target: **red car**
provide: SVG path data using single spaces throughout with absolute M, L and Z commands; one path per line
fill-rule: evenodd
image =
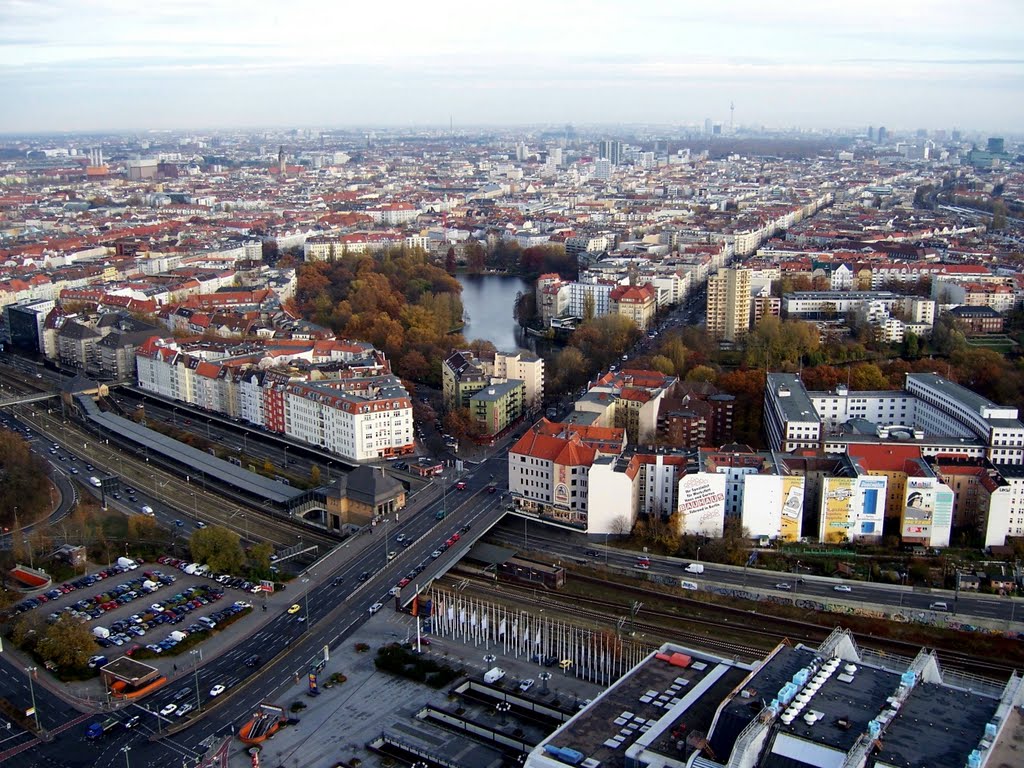
M 458 481 L 455 486 L 457 490 L 461 491 L 466 489 L 467 485 L 466 482 L 462 481 Z
M 409 584 L 411 580 L 407 578 L 403 578 L 398 582 L 398 586 L 403 588 Z

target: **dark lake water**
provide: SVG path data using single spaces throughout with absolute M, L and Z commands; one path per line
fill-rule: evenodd
M 461 300 L 467 317 L 463 334 L 467 341 L 482 339 L 490 340 L 499 351 L 513 351 L 518 348 L 531 348 L 531 339 L 523 334 L 514 319 L 513 312 L 517 294 L 533 290 L 532 285 L 518 277 L 495 275 L 460 275 L 456 276 L 463 288 Z

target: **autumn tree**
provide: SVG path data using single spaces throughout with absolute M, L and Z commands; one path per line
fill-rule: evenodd
M 45 629 L 35 649 L 40 657 L 55 664 L 62 669 L 84 669 L 95 648 L 95 640 L 87 625 L 68 614 L 61 614 L 59 618 Z
M 479 241 L 471 239 L 465 243 L 465 251 L 468 271 L 473 274 L 478 274 L 484 271 L 486 264 L 486 251 Z
M 26 441 L 19 435 L 5 429 L 0 429 L 0 525 L 13 530 L 15 526 L 15 510 L 22 525 L 33 520 L 44 511 L 49 503 L 47 465 L 43 460 L 31 452 Z
M 450 274 L 455 274 L 457 265 L 456 258 L 456 252 L 454 246 L 450 246 L 447 251 L 445 262 L 445 269 Z
M 855 391 L 884 390 L 889 387 L 888 381 L 878 366 L 873 363 L 861 363 L 851 367 L 849 379 L 849 388 Z
M 157 529 L 156 519 L 145 515 L 138 514 L 130 516 L 127 521 L 128 537 L 134 541 L 151 541 L 156 537 Z
M 194 531 L 189 539 L 189 546 L 193 557 L 197 562 L 206 563 L 214 571 L 222 573 L 239 573 L 244 563 L 245 558 L 238 534 L 222 526 L 211 526 Z
M 552 391 L 557 392 L 571 391 L 581 386 L 588 380 L 588 366 L 583 354 L 578 348 L 571 346 L 566 346 L 559 352 L 554 361 L 554 375 Z
M 701 382 L 714 382 L 718 376 L 717 371 L 709 366 L 703 365 L 699 365 L 691 369 L 687 374 L 685 378 L 686 381 Z
M 652 357 L 649 361 L 648 366 L 652 369 L 668 376 L 675 375 L 676 370 L 672 360 L 665 356 L 660 354 Z
M 443 418 L 442 423 L 447 433 L 461 440 L 478 436 L 481 432 L 481 425 L 473 418 L 469 408 L 456 408 L 448 411 Z
M 729 372 L 719 376 L 716 385 L 724 391 L 735 396 L 734 411 L 734 434 L 736 439 L 742 442 L 756 444 L 760 438 L 766 377 L 764 369 L 748 369 Z

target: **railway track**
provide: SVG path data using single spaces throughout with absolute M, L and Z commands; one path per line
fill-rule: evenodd
M 715 609 L 736 617 L 736 621 L 691 617 L 674 612 L 645 607 L 642 612 L 646 620 L 633 622 L 634 629 L 659 637 L 676 641 L 683 641 L 750 660 L 762 658 L 770 648 L 749 646 L 715 638 L 714 633 L 747 631 L 769 640 L 768 647 L 788 639 L 815 645 L 823 641 L 835 628 L 761 614 L 715 605 Z M 613 623 L 629 610 L 624 602 L 573 595 L 562 598 L 551 591 L 538 596 L 535 589 L 503 581 L 499 590 L 489 581 L 476 576 L 470 576 L 474 589 L 509 600 L 510 593 L 527 598 L 515 601 L 520 605 L 526 602 L 592 620 L 596 614 Z M 960 652 L 935 649 L 942 666 L 992 679 L 1005 680 L 1015 671 L 1015 667 L 988 659 L 979 659 Z M 897 656 L 912 657 L 921 649 L 917 644 L 853 633 L 858 646 Z M 685 601 L 706 610 L 709 604 L 683 597 L 616 583 L 615 588 L 630 594 L 648 596 L 651 600 L 666 599 Z M 576 573 L 574 577 L 607 587 L 610 582 Z M 709 634 L 684 629 L 698 625 Z
M 288 547 L 300 543 L 332 549 L 339 541 L 333 537 L 253 505 L 248 498 L 218 489 L 215 493 L 201 481 L 186 480 L 177 469 L 165 467 L 158 456 L 139 457 L 135 452 L 121 450 L 117 445 L 93 433 L 82 430 L 76 422 L 62 420 L 45 402 L 18 406 L 18 417 L 31 424 L 36 431 L 76 455 L 154 496 L 187 517 L 194 517 L 229 528 L 248 540 L 269 542 L 277 548 Z M 22 394 L 28 394 L 39 390 L 34 381 L 11 375 L 9 370 L 0 367 L 0 380 L 4 381 L 6 388 Z

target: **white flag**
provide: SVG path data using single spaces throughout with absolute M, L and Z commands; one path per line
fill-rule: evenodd
M 503 637 L 506 635 L 507 621 L 505 618 L 502 618 L 499 625 L 498 632 L 498 636 Z

